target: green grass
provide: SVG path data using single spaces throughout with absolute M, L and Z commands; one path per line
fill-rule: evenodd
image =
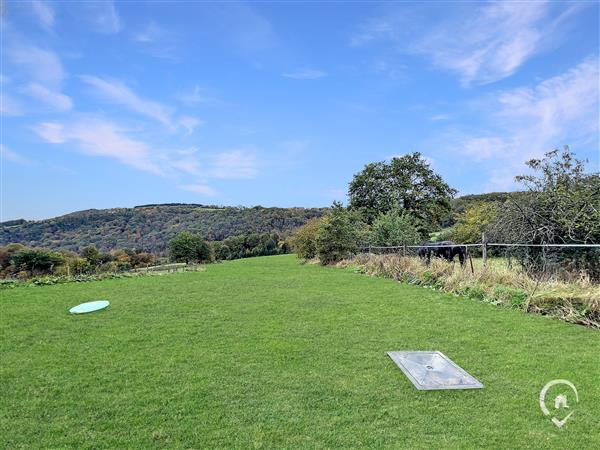
M 249 259 L 211 265 L 203 272 L 15 289 L 1 292 L 2 352 L 0 434 L 4 448 L 277 448 L 600 448 L 600 332 L 540 316 L 535 316 L 384 279 L 372 278 L 342 269 L 299 264 L 292 255 Z M 484 383 L 486 389 L 457 391 L 417 391 L 384 352 L 405 349 L 440 350 Z M 546 382 L 563 377 L 577 385 L 581 402 L 570 401 L 576 412 L 563 430 L 555 428 L 539 409 L 538 394 Z M 67 315 L 67 308 L 90 299 L 110 299 L 111 305 L 106 311 L 80 316 Z

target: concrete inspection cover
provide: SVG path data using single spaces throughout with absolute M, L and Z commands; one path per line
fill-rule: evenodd
M 387 353 L 394 362 L 404 373 L 410 380 L 418 390 L 472 389 L 481 388 L 485 387 L 480 382 L 439 351 L 393 351 Z
M 82 314 L 97 311 L 105 308 L 109 306 L 109 302 L 105 300 L 98 301 L 94 301 L 80 304 L 72 308 L 68 311 L 72 314 Z

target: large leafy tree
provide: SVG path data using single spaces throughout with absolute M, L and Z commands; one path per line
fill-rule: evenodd
M 451 207 L 450 202 L 456 191 L 445 182 L 442 177 L 434 172 L 423 158 L 420 153 L 416 152 L 411 154 L 393 158 L 390 162 L 377 162 L 366 165 L 364 169 L 353 177 L 349 187 L 350 208 L 361 211 L 366 221 L 371 224 L 380 214 L 384 214 L 395 208 L 406 211 L 418 219 L 422 225 L 421 232 L 425 233 L 438 227 L 441 219 L 447 215 Z

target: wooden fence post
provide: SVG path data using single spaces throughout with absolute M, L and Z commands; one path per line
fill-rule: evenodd
M 482 233 L 482 251 L 483 263 L 484 267 L 487 266 L 487 243 L 485 235 L 485 233 Z

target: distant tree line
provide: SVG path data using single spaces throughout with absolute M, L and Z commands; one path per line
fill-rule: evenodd
M 283 254 L 289 252 L 289 244 L 276 233 L 253 233 L 230 237 L 222 241 L 207 241 L 197 233 L 183 231 L 169 241 L 167 257 L 159 256 L 145 250 L 120 249 L 102 253 L 93 245 L 84 247 L 80 252 L 62 251 L 40 248 L 32 248 L 16 243 L 0 247 L 0 279 L 14 278 L 27 279 L 33 277 L 47 275 L 72 276 L 87 274 L 116 273 L 163 263 L 167 261 L 204 264 L 224 260 L 229 260 L 250 257 Z
M 20 278 L 24 279 L 41 275 L 57 275 L 74 276 L 83 274 L 113 272 L 120 272 L 151 265 L 156 261 L 155 255 L 143 250 L 120 249 L 109 252 L 100 252 L 94 245 L 85 247 L 79 253 L 67 251 L 56 251 L 40 248 L 30 248 L 18 243 L 0 247 L 0 278 Z

